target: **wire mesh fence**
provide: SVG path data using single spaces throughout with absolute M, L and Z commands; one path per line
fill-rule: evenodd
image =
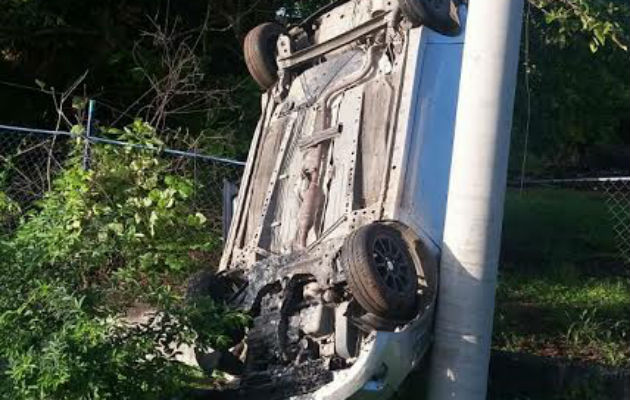
M 36 200 L 42 197 L 50 188 L 55 177 L 62 167 L 69 151 L 71 136 L 26 132 L 17 132 L 6 130 L 0 130 L 0 232 L 10 230 L 14 225 L 18 217 L 30 209 Z
M 513 185 L 526 193 L 532 190 L 539 189 L 568 193 L 573 193 L 573 196 L 586 196 L 591 203 L 599 205 L 601 209 L 605 211 L 605 219 L 601 221 L 605 226 L 604 232 L 611 236 L 615 252 L 614 257 L 626 265 L 630 265 L 630 176 L 622 177 L 579 178 L 575 179 L 543 179 L 526 181 Z M 593 249 L 594 254 L 598 249 Z M 576 228 L 579 223 L 576 221 Z
M 224 214 L 223 205 L 229 203 L 236 193 L 234 189 L 242 173 L 243 163 L 232 160 L 189 151 L 166 148 L 156 149 L 149 146 L 93 136 L 89 138 L 89 151 L 84 152 L 85 137 L 71 132 L 38 130 L 0 125 L 0 235 L 11 233 L 16 227 L 20 218 L 27 216 L 30 210 L 37 210 L 37 200 L 41 199 L 53 186 L 56 177 L 70 165 L 72 157 L 78 158 L 82 165 L 88 167 L 97 163 L 98 150 L 108 146 L 120 148 L 132 152 L 150 150 L 166 167 L 163 173 L 184 177 L 192 183 L 192 193 L 189 200 L 191 214 L 200 213 L 205 217 L 208 234 L 218 238 L 224 235 L 229 222 Z

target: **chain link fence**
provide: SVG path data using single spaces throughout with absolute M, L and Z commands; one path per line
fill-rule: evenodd
M 6 128 L 0 130 L 0 233 L 5 233 L 12 230 L 19 217 L 25 213 L 51 188 L 53 180 L 61 169 L 71 146 L 71 136 L 51 133 L 36 133 L 21 131 L 16 131 Z
M 630 176 L 620 177 L 582 178 L 572 179 L 548 179 L 530 180 L 519 183 L 515 183 L 511 186 L 518 188 L 526 194 L 529 191 L 539 189 L 568 192 L 578 196 L 586 196 L 594 202 L 598 202 L 606 211 L 606 220 L 601 222 L 606 224 L 606 229 L 614 239 L 614 246 L 616 250 L 615 258 L 626 265 L 630 265 Z
M 620 253 L 626 264 L 630 264 L 630 178 L 616 180 L 610 180 L 604 185 L 607 196 L 607 203 L 611 218 L 612 227 L 615 233 L 618 248 Z
M 42 198 L 51 188 L 55 178 L 64 169 L 69 157 L 81 157 L 83 165 L 89 167 L 92 155 L 99 146 L 118 146 L 127 148 L 131 151 L 139 151 L 151 147 L 93 136 L 89 137 L 88 151 L 76 151 L 84 142 L 84 138 L 71 132 L 42 130 L 0 125 L 0 235 L 10 233 L 17 225 L 19 219 L 35 208 L 37 200 Z M 242 173 L 243 162 L 186 151 L 166 148 L 156 150 L 157 156 L 167 164 L 167 173 L 188 178 L 193 183 L 192 205 L 191 214 L 199 212 L 207 218 L 206 224 L 209 235 L 224 236 L 229 223 L 228 217 L 224 212 L 224 206 L 229 209 Z

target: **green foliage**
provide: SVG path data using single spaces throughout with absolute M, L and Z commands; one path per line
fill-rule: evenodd
M 190 179 L 171 173 L 171 164 L 158 156 L 158 151 L 108 146 L 94 146 L 92 170 L 82 170 L 79 157 L 72 156 L 50 191 L 23 219 L 13 234 L 0 240 L 0 359 L 5 365 L 0 381 L 0 397 L 8 399 L 153 399 L 183 392 L 187 378 L 197 373 L 176 361 L 179 345 L 186 344 L 220 347 L 227 344 L 226 332 L 245 323 L 245 316 L 203 298 L 193 304 L 184 300 L 181 288 L 188 274 L 202 266 L 188 255 L 190 251 L 212 251 L 218 244 L 218 239 L 209 236 L 204 215 L 190 213 L 193 190 Z M 123 131 L 109 130 L 108 134 L 132 143 L 140 143 L 158 148 L 161 144 L 152 128 L 144 123 L 137 121 Z M 159 312 L 147 321 L 140 323 L 125 322 L 124 312 L 134 303 L 146 304 Z M 82 146 L 77 140 L 77 153 Z
M 612 14 L 608 14 L 604 1 L 548 1 L 532 1 L 543 8 L 532 7 L 524 23 L 521 58 L 514 116 L 514 136 L 510 169 L 516 176 L 520 171 L 526 135 L 529 133 L 527 175 L 546 175 L 571 174 L 570 170 L 597 174 L 604 169 L 627 169 L 628 152 L 623 152 L 629 142 L 627 107 L 630 102 L 630 82 L 627 77 L 630 60 L 623 44 L 628 40 L 620 39 L 621 46 L 615 44 L 608 36 L 627 37 L 630 20 L 630 8 L 626 2 L 616 2 L 610 6 Z M 597 25 L 612 24 L 619 27 L 607 31 L 601 42 L 583 28 L 573 3 L 586 10 L 583 17 Z M 597 53 L 593 54 L 589 46 L 593 46 L 593 40 L 597 40 Z M 566 16 L 561 19 L 557 14 Z
M 20 213 L 20 209 L 19 205 L 3 192 L 0 190 L 0 230 L 3 225 L 8 223 Z
M 585 35 L 589 38 L 588 44 L 591 51 L 595 52 L 609 41 L 624 51 L 628 50 L 628 29 L 627 25 L 630 14 L 628 4 L 622 1 L 588 0 L 530 0 L 531 4 L 540 9 L 544 14 L 545 23 L 552 27 L 547 36 L 550 42 L 564 46 L 573 41 L 575 35 Z
M 184 376 L 184 368 L 170 361 L 173 355 L 162 353 L 156 346 L 160 339 L 173 334 L 177 327 L 165 325 L 152 329 L 148 327 L 134 329 L 115 325 L 111 321 L 91 315 L 81 298 L 68 292 L 63 282 L 53 282 L 49 284 L 36 284 L 27 294 L 24 303 L 17 308 L 3 313 L 0 324 L 3 334 L 0 344 L 4 348 L 2 355 L 9 367 L 2 382 L 3 398 L 20 399 L 151 398 L 174 393 L 177 389 L 177 384 Z M 153 374 L 161 374 L 164 383 L 157 384 Z

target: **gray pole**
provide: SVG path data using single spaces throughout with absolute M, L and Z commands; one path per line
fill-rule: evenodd
M 497 270 L 503 212 L 511 125 L 518 60 L 523 0 L 471 0 L 468 12 L 455 130 L 441 263 L 440 284 L 435 331 L 435 341 L 431 356 L 429 400 L 459 399 L 480 400 L 486 399 L 487 383 Z
M 90 156 L 91 158 L 90 149 L 90 143 L 92 131 L 92 123 L 94 108 L 94 100 L 89 100 L 88 105 L 88 109 L 86 129 L 84 143 L 82 163 L 83 170 L 88 170 L 90 167 Z

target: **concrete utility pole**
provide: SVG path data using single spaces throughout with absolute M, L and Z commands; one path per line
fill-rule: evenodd
M 468 12 L 455 131 L 441 263 L 441 271 L 434 345 L 432 352 L 429 395 L 430 400 L 462 399 L 469 400 L 481 400 L 486 398 L 488 369 L 493 316 L 495 291 L 508 160 L 510 135 L 518 60 L 523 0 L 471 0 Z

